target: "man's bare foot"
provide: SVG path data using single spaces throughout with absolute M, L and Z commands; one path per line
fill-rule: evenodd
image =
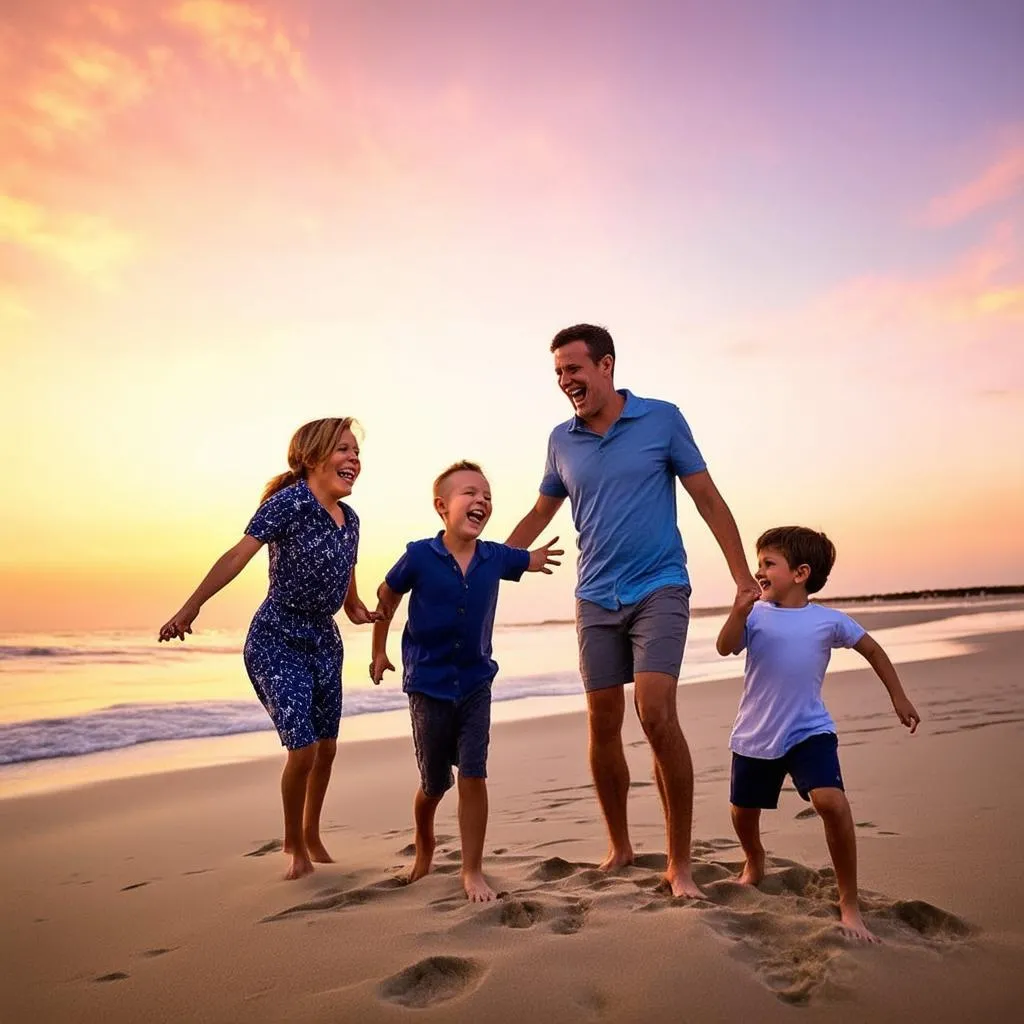
M 669 866 L 664 877 L 670 888 L 673 897 L 703 898 L 704 894 L 693 880 L 690 868 L 688 864 L 685 868 L 681 867 Z
M 598 866 L 598 870 L 606 872 L 612 872 L 632 864 L 634 856 L 631 845 L 619 850 L 612 848 L 604 860 Z
M 840 905 L 840 915 L 841 919 L 840 930 L 845 937 L 858 941 L 874 944 L 878 944 L 882 941 L 868 929 L 857 906 L 847 907 Z
M 765 871 L 765 853 L 763 849 L 755 857 L 748 856 L 738 880 L 740 884 L 755 886 L 759 884 L 764 877 Z
M 314 838 L 307 837 L 305 843 L 309 857 L 314 863 L 334 863 L 334 860 L 324 846 L 319 837 Z
M 293 854 L 291 864 L 289 869 L 285 876 L 285 880 L 295 880 L 314 872 L 314 866 L 306 853 L 302 854 Z
M 416 853 L 415 860 L 407 880 L 409 884 L 419 880 L 430 872 L 435 845 L 435 841 L 433 835 L 428 839 L 418 836 L 416 840 Z
M 496 895 L 480 872 L 463 872 L 462 877 L 463 885 L 468 899 L 472 902 L 487 902 L 495 899 Z

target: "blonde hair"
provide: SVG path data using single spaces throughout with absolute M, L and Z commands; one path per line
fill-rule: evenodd
M 441 496 L 442 484 L 451 476 L 458 472 L 465 471 L 471 471 L 484 475 L 480 465 L 474 462 L 467 460 L 460 460 L 446 468 L 435 480 L 433 486 L 433 493 L 435 497 Z
M 287 458 L 289 469 L 267 481 L 261 500 L 261 504 L 278 491 L 307 477 L 308 471 L 325 462 L 337 446 L 343 433 L 358 427 L 357 421 L 352 417 L 333 417 L 310 421 L 297 429 L 290 441 Z

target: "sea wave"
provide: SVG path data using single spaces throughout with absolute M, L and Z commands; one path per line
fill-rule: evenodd
M 150 742 L 216 737 L 270 730 L 272 725 L 265 711 L 256 701 L 212 700 L 163 704 L 120 704 L 76 716 L 39 719 L 0 725 L 0 766 L 108 751 Z M 507 701 L 539 696 L 554 696 L 579 692 L 579 680 L 574 672 L 546 674 L 502 681 L 493 687 L 494 701 Z M 406 696 L 396 688 L 347 691 L 344 696 L 344 714 L 348 717 L 396 710 L 406 706 Z

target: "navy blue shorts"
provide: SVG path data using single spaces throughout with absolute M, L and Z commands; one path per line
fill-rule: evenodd
M 331 616 L 306 616 L 282 609 L 268 600 L 259 609 L 251 624 L 243 651 L 244 663 L 256 694 L 270 716 L 284 746 L 289 750 L 301 748 L 324 739 L 337 739 L 342 709 L 342 681 L 343 645 L 336 623 Z
M 453 767 L 458 767 L 460 775 L 470 778 L 487 778 L 486 768 L 491 710 L 491 687 L 483 684 L 458 701 L 438 699 L 415 691 L 408 694 L 414 743 L 422 790 L 427 796 L 440 797 L 454 784 Z
M 787 774 L 791 776 L 799 795 L 805 800 L 809 800 L 809 792 L 818 788 L 844 788 L 838 756 L 838 739 L 834 733 L 814 735 L 796 745 L 778 759 L 751 758 L 734 752 L 732 756 L 730 798 L 732 805 L 749 808 L 776 809 L 783 782 Z

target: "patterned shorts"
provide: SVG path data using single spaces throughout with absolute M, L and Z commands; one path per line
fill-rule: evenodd
M 341 676 L 344 649 L 337 626 L 331 616 L 306 617 L 266 601 L 258 611 L 249 629 L 243 652 L 245 666 L 257 696 L 271 717 L 283 745 L 290 750 L 302 748 L 320 740 L 338 738 L 342 705 Z

